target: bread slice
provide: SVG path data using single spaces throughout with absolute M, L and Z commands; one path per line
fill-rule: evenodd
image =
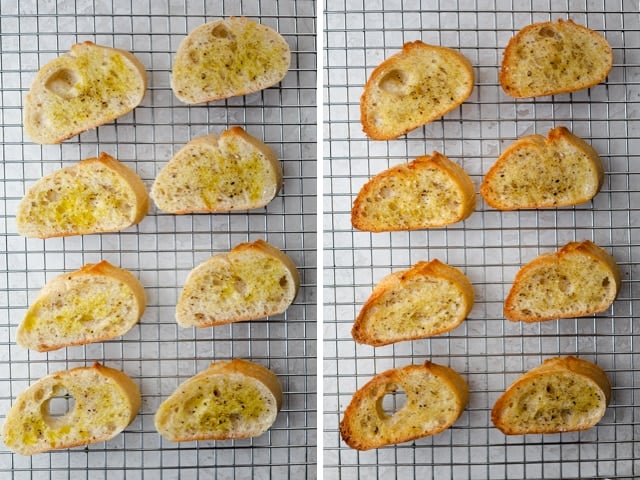
M 611 396 L 611 387 L 605 372 L 595 364 L 572 356 L 547 359 L 544 363 L 521 376 L 504 392 L 494 405 L 491 416 L 492 421 L 497 428 L 507 435 L 522 434 L 538 434 L 555 433 L 584 430 L 592 427 L 601 420 L 604 415 Z
M 291 259 L 277 248 L 262 240 L 239 244 L 227 253 L 215 255 L 193 269 L 188 275 L 176 308 L 176 319 L 178 324 L 185 327 L 208 327 L 246 320 L 256 319 L 284 312 L 294 300 L 299 286 L 299 276 L 295 265 Z
M 274 152 L 265 144 L 248 134 L 238 126 L 225 131 L 219 136 L 213 134 L 197 137 L 185 145 L 158 174 L 151 190 L 151 196 L 159 208 L 168 212 L 180 214 L 198 212 L 217 212 L 258 208 L 266 205 L 272 200 L 280 189 L 282 184 L 282 169 Z
M 288 71 L 291 58 L 290 49 L 285 39 L 273 29 L 243 17 L 231 17 L 226 20 L 222 19 L 203 24 L 192 31 L 181 43 L 177 52 L 172 71 L 171 84 L 174 93 L 179 100 L 190 104 L 208 102 L 253 93 L 275 85 L 283 79 Z
M 39 70 L 25 99 L 24 114 L 24 126 L 26 134 L 36 143 L 43 144 L 59 143 L 80 133 L 106 123 L 129 112 L 142 102 L 146 89 L 147 77 L 144 65 L 131 53 L 123 50 L 96 45 L 89 41 L 72 46 L 69 52 L 49 62 Z
M 59 349 L 67 346 L 84 344 L 103 341 L 123 335 L 137 323 L 145 310 L 146 300 L 144 288 L 137 278 L 128 271 L 114 266 L 104 260 L 96 264 L 88 264 L 76 271 L 58 276 L 46 284 L 27 313 L 17 330 L 17 343 L 23 347 L 43 352 Z
M 359 230 L 375 232 L 387 231 L 410 230 L 445 226 L 463 220 L 472 214 L 476 206 L 475 188 L 473 182 L 464 169 L 438 152 L 434 152 L 432 156 L 422 156 L 407 164 L 395 166 L 377 175 L 362 187 L 353 204 L 351 217 L 353 227 Z
M 426 361 L 424 365 L 413 365 L 389 370 L 377 375 L 355 393 L 345 412 L 340 427 L 341 438 L 351 447 L 360 450 L 365 450 L 408 441 L 442 432 L 451 426 L 460 416 L 468 401 L 468 386 L 464 379 L 451 368 Z M 405 392 L 407 401 L 393 413 L 384 412 L 383 397 L 394 392 Z
M 504 314 L 507 319 L 514 321 L 535 322 L 560 318 L 581 317 L 604 311 L 613 303 L 621 287 L 621 272 L 613 257 L 603 249 L 586 239 L 582 242 L 570 242 L 558 251 L 541 255 L 525 265 L 517 274 L 512 287 L 505 301 Z
M 511 38 L 504 52 L 499 78 L 503 90 L 512 97 L 525 98 L 566 93 L 584 89 L 598 84 L 608 76 L 613 64 L 613 55 L 611 47 L 602 35 L 571 20 L 558 19 L 557 22 L 542 22 L 526 26 Z
M 356 342 L 376 346 L 380 346 L 401 341 L 423 338 L 440 334 L 455 329 L 466 317 L 474 304 L 474 292 L 471 281 L 459 270 L 435 259 L 428 262 L 420 261 L 410 269 L 392 273 L 381 280 L 375 288 L 361 310 L 352 328 L 352 335 Z
M 142 220 L 148 211 L 148 196 L 145 185 L 137 174 L 128 167 L 105 153 L 101 153 L 99 158 L 88 158 L 73 166 L 61 169 L 39 180 L 29 189 L 19 205 L 16 218 L 18 232 L 25 237 L 45 238 L 119 231 L 136 224 Z
M 34 383 L 18 396 L 7 414 L 2 430 L 3 442 L 12 451 L 26 456 L 55 449 L 68 448 L 110 440 L 127 427 L 134 419 L 141 405 L 141 398 L 139 389 L 135 382 L 123 372 L 96 363 L 91 367 L 80 367 L 47 375 Z M 50 404 L 55 398 L 59 402 L 65 398 L 73 399 L 74 403 L 65 414 L 60 414 Z
M 546 139 L 541 135 L 528 135 L 518 140 L 503 153 L 486 175 L 480 189 L 480 193 L 489 205 L 500 210 L 509 210 L 531 208 L 549 208 L 579 204 L 589 201 L 599 192 L 604 180 L 604 168 L 601 160 L 597 153 L 591 146 L 564 127 L 558 127 L 551 130 Z
M 402 51 L 390 57 L 379 65 L 372 73 L 366 84 L 360 103 L 361 113 L 361 121 L 365 134 L 374 140 L 386 140 L 395 138 L 440 117 L 457 107 L 469 97 L 473 89 L 474 75 L 472 67 L 468 59 L 458 52 L 450 48 L 425 44 L 419 40 L 404 44 Z
M 242 359 L 235 359 L 230 361 L 219 361 L 212 363 L 210 367 L 181 384 L 159 407 L 155 416 L 155 425 L 158 432 L 165 438 L 174 442 L 198 440 L 220 440 L 246 438 L 258 436 L 267 431 L 273 424 L 282 405 L 282 387 L 276 375 L 270 370 L 258 364 Z

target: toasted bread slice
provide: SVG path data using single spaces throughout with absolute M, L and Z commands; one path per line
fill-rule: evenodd
M 361 113 L 361 121 L 365 134 L 374 140 L 386 140 L 395 138 L 440 117 L 457 107 L 469 97 L 473 89 L 474 77 L 472 66 L 466 57 L 451 48 L 429 45 L 419 41 L 404 44 L 402 51 L 390 57 L 379 65 L 372 73 L 366 84 L 360 103 Z
M 181 384 L 172 395 L 162 402 L 155 415 L 155 425 L 158 432 L 167 439 L 174 442 L 198 440 L 220 440 L 246 438 L 258 436 L 267 431 L 273 424 L 282 405 L 282 387 L 276 375 L 270 370 L 258 364 L 242 359 L 236 359 L 229 361 L 219 361 L 212 363 L 210 367 Z
M 18 396 L 8 413 L 2 429 L 3 441 L 10 450 L 23 455 L 30 455 L 55 449 L 68 448 L 110 440 L 127 427 L 134 419 L 140 407 L 141 399 L 139 388 L 134 381 L 123 372 L 96 363 L 91 367 L 80 367 L 47 375 L 34 383 Z M 58 414 L 50 403 L 53 399 L 59 399 L 72 397 L 74 403 L 67 413 Z
M 352 329 L 352 335 L 356 342 L 376 346 L 437 335 L 455 329 L 466 317 L 474 304 L 474 293 L 471 281 L 459 270 L 435 259 L 428 262 L 420 261 L 410 269 L 393 273 L 382 279 L 374 289 L 359 314 Z
M 507 435 L 522 434 L 538 434 L 555 433 L 584 430 L 592 427 L 600 421 L 604 415 L 611 396 L 611 387 L 605 372 L 598 366 L 585 360 L 570 356 L 549 359 L 539 366 L 524 374 L 511 385 L 496 402 L 493 408 L 491 418 L 495 426 Z
M 566 93 L 581 90 L 598 84 L 608 76 L 613 64 L 613 55 L 611 47 L 603 36 L 596 32 L 572 21 L 560 19 L 556 22 L 542 22 L 526 26 L 511 38 L 504 52 L 499 78 L 502 88 L 508 95 L 518 98 L 525 98 Z
M 208 102 L 253 93 L 275 85 L 283 79 L 288 71 L 291 58 L 290 49 L 285 39 L 273 29 L 243 17 L 231 17 L 226 20 L 218 20 L 201 25 L 192 31 L 180 44 L 172 70 L 171 85 L 175 95 L 179 100 L 190 104 Z
M 434 152 L 432 156 L 422 156 L 407 164 L 395 166 L 377 175 L 362 187 L 353 204 L 351 220 L 353 227 L 360 230 L 372 232 L 410 230 L 445 226 L 465 219 L 473 213 L 476 204 L 475 189 L 473 182 L 464 169 L 438 152 Z
M 135 276 L 126 270 L 114 266 L 104 260 L 96 264 L 88 264 L 74 272 L 58 276 L 46 284 L 28 310 L 24 319 L 17 329 L 17 343 L 26 348 L 42 352 L 54 350 L 68 346 L 104 341 L 123 335 L 137 323 L 145 310 L 146 298 L 143 286 Z
M 238 126 L 225 131 L 219 136 L 211 134 L 195 138 L 182 148 L 158 174 L 151 191 L 151 196 L 159 208 L 166 211 L 179 214 L 198 212 L 217 212 L 258 208 L 266 205 L 272 200 L 280 189 L 282 184 L 282 169 L 274 152 L 265 144 L 248 134 Z
M 579 204 L 589 201 L 599 192 L 604 180 L 604 168 L 601 160 L 597 153 L 591 146 L 564 127 L 558 127 L 551 130 L 546 139 L 541 135 L 528 135 L 518 140 L 501 155 L 485 177 L 480 189 L 480 193 L 489 205 L 500 210 L 508 210 L 532 208 L 549 208 Z
M 424 365 L 413 365 L 389 370 L 377 375 L 355 393 L 345 412 L 340 427 L 341 438 L 351 447 L 360 450 L 365 450 L 408 441 L 442 432 L 451 426 L 460 416 L 468 401 L 468 386 L 464 379 L 451 368 L 426 361 Z M 406 402 L 393 413 L 385 412 L 383 405 L 384 396 L 393 392 L 406 393 Z
M 129 227 L 141 221 L 147 213 L 149 200 L 145 185 L 137 174 L 120 162 L 105 153 L 101 153 L 99 158 L 88 158 L 73 166 L 61 169 L 37 181 L 28 191 L 19 205 L 16 220 L 18 232 L 25 237 L 45 238 L 118 231 Z
M 504 314 L 506 318 L 513 321 L 536 322 L 560 318 L 581 317 L 604 311 L 613 303 L 621 287 L 621 272 L 613 257 L 600 247 L 590 241 L 586 240 L 582 242 L 570 242 L 557 252 L 544 254 L 527 263 L 517 274 L 512 287 L 505 301 Z
M 146 89 L 147 77 L 144 65 L 132 54 L 126 51 L 97 45 L 88 41 L 72 46 L 69 52 L 49 62 L 39 70 L 25 99 L 24 114 L 24 126 L 26 134 L 37 144 L 52 144 L 59 143 L 80 133 L 106 123 L 129 112 L 142 102 Z
M 188 275 L 176 308 L 176 320 L 179 325 L 184 326 L 208 327 L 246 320 L 256 319 L 284 312 L 294 300 L 299 286 L 299 276 L 295 265 L 291 259 L 277 248 L 261 240 L 250 243 L 239 244 L 227 253 L 215 255 L 192 270 Z

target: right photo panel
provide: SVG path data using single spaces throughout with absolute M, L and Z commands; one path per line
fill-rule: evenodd
M 639 478 L 640 474 L 640 13 L 637 1 L 605 1 L 427 0 L 324 0 L 323 201 L 324 291 L 323 466 L 325 479 L 522 479 Z

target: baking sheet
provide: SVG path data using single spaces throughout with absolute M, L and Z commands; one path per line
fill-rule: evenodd
M 34 381 L 50 372 L 98 362 L 126 371 L 142 389 L 142 408 L 133 423 L 112 441 L 27 457 L 13 454 L 0 445 L 0 478 L 94 479 L 125 479 L 220 478 L 316 478 L 316 292 L 315 288 L 316 266 L 316 7 L 314 1 L 87 1 L 3 0 L 0 5 L 0 54 L 2 190 L 0 233 L 0 424 L 16 396 Z M 149 188 L 158 172 L 178 149 L 197 134 L 216 133 L 237 124 L 272 147 L 283 164 L 284 189 L 266 208 L 227 214 L 175 216 L 153 209 L 139 225 L 118 233 L 42 240 L 22 238 L 15 233 L 15 210 L 26 189 L 43 175 L 104 151 L 136 170 Z M 124 117 L 58 145 L 36 146 L 24 136 L 22 126 L 23 99 L 38 68 L 79 42 L 87 40 L 132 51 L 145 65 L 150 80 L 143 104 Z M 131 271 L 145 284 L 149 306 L 139 324 L 123 337 L 107 342 L 43 353 L 31 352 L 15 345 L 15 331 L 27 308 L 47 280 L 102 258 Z M 211 361 L 237 357 L 249 359 L 275 370 L 284 386 L 284 405 L 273 427 L 264 436 L 249 440 L 173 443 L 162 440 L 152 422 L 157 407 L 179 384 L 208 366 Z M 292 49 L 291 69 L 282 83 L 258 93 L 203 105 L 186 106 L 175 98 L 170 88 L 170 70 L 177 46 L 189 31 L 208 20 L 240 14 L 279 30 Z M 262 238 L 279 247 L 295 260 L 301 275 L 301 290 L 288 312 L 267 319 L 199 330 L 178 327 L 174 320 L 174 307 L 188 271 L 213 254 L 225 252 L 238 243 Z
M 326 0 L 324 19 L 324 297 L 324 478 L 472 478 L 476 479 L 589 478 L 637 478 L 640 474 L 640 368 L 639 271 L 640 129 L 638 101 L 640 97 L 640 18 L 637 1 L 572 1 L 460 0 L 453 2 L 430 0 L 382 0 L 365 3 L 353 0 Z M 363 183 L 382 170 L 438 150 L 465 168 L 477 186 L 503 149 L 517 138 L 530 133 L 544 133 L 562 124 L 593 145 L 604 161 L 606 176 L 602 190 L 593 201 L 580 206 L 539 211 L 501 212 L 489 208 L 478 195 L 477 211 L 466 221 L 441 229 L 375 234 L 352 230 L 349 207 Z M 338 424 L 354 392 L 378 372 L 427 360 L 448 365 L 460 372 L 470 385 L 470 404 L 452 428 L 436 436 L 365 452 L 350 449 L 339 437 Z M 381 61 L 401 49 L 403 43 L 417 39 L 458 49 L 473 63 L 476 80 L 471 98 L 444 117 L 393 141 L 371 141 L 364 136 L 359 119 L 359 100 L 367 77 Z M 477 300 L 467 320 L 452 332 L 433 338 L 375 348 L 356 344 L 350 336 L 351 324 L 376 283 L 387 274 L 435 257 L 463 270 L 473 282 Z M 496 399 L 519 375 L 550 357 L 571 354 L 594 361 L 606 371 L 613 385 L 612 402 L 599 426 L 585 432 L 507 437 L 490 425 L 490 411 Z M 519 268 L 539 254 L 554 251 L 569 241 L 591 239 L 614 255 L 622 271 L 622 289 L 614 305 L 603 313 L 582 318 L 523 325 L 505 321 L 501 312 L 504 299 Z M 526 24 L 557 19 L 570 19 L 603 33 L 614 50 L 614 66 L 606 82 L 582 92 L 517 101 L 502 92 L 497 77 L 503 49 L 511 36 Z

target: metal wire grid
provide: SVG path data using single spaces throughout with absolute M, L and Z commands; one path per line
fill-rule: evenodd
M 640 339 L 639 300 L 640 237 L 638 203 L 640 199 L 639 177 L 640 18 L 637 1 L 605 1 L 429 0 L 326 0 L 324 22 L 324 298 L 324 470 L 326 479 L 385 478 L 638 478 L 640 474 L 640 357 L 636 352 Z M 590 204 L 542 211 L 497 212 L 479 200 L 476 212 L 465 222 L 441 229 L 376 234 L 354 231 L 350 223 L 350 206 L 360 188 L 374 173 L 437 149 L 465 167 L 477 186 L 500 152 L 516 138 L 533 132 L 542 133 L 562 124 L 590 142 L 601 155 L 607 174 L 603 189 Z M 454 367 L 470 384 L 470 404 L 453 427 L 441 435 L 365 452 L 353 451 L 339 439 L 338 424 L 355 390 L 376 374 L 392 367 L 421 363 L 427 359 Z M 471 98 L 441 119 L 389 142 L 369 141 L 361 131 L 358 102 L 368 75 L 383 59 L 398 51 L 404 42 L 418 40 L 459 49 L 473 63 L 477 82 Z M 462 269 L 473 282 L 477 301 L 467 320 L 455 330 L 439 337 L 376 348 L 356 345 L 349 333 L 354 319 L 375 284 L 387 274 L 433 257 Z M 507 437 L 490 425 L 490 411 L 496 399 L 517 376 L 552 356 L 576 354 L 602 365 L 613 384 L 613 400 L 599 426 L 581 433 Z M 519 267 L 541 253 L 553 251 L 569 241 L 591 239 L 612 253 L 623 271 L 622 291 L 611 309 L 596 316 L 526 325 L 504 321 L 501 305 Z M 606 83 L 580 93 L 515 101 L 502 92 L 496 79 L 502 52 L 509 38 L 525 24 L 567 17 L 603 33 L 614 49 L 614 67 Z
M 143 401 L 139 415 L 124 433 L 105 443 L 25 457 L 0 449 L 0 477 L 5 478 L 108 478 L 144 479 L 201 478 L 315 478 L 316 412 L 315 276 L 316 260 L 316 93 L 315 1 L 128 1 L 1 1 L 0 6 L 0 87 L 2 91 L 2 176 L 0 282 L 0 422 L 16 396 L 31 383 L 49 372 L 100 362 L 126 371 L 141 387 Z M 238 124 L 273 148 L 283 163 L 284 189 L 266 209 L 228 214 L 174 216 L 153 209 L 138 226 L 119 233 L 45 240 L 24 239 L 15 233 L 15 208 L 29 186 L 45 174 L 104 150 L 135 169 L 149 187 L 159 170 L 182 145 L 195 136 L 222 130 Z M 84 39 L 133 51 L 148 69 L 149 87 L 141 107 L 116 121 L 58 145 L 37 146 L 22 134 L 22 101 L 39 67 Z M 42 354 L 24 350 L 15 344 L 15 329 L 45 281 L 103 258 L 136 274 L 145 286 L 149 304 L 140 324 L 120 339 Z M 274 370 L 283 383 L 284 403 L 275 425 L 263 436 L 250 440 L 173 443 L 162 440 L 155 430 L 152 418 L 159 404 L 181 383 L 216 360 L 239 357 L 249 358 Z M 279 30 L 292 48 L 292 67 L 282 83 L 263 92 L 204 105 L 186 106 L 173 97 L 169 82 L 172 59 L 180 41 L 191 30 L 207 20 L 241 14 Z M 174 306 L 188 271 L 214 253 L 226 252 L 238 243 L 262 238 L 286 251 L 298 265 L 302 283 L 298 297 L 287 313 L 262 320 L 200 330 L 178 328 L 174 320 Z

